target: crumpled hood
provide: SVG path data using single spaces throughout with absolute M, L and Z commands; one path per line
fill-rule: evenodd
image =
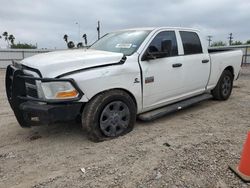
M 39 54 L 25 59 L 20 62 L 22 64 L 29 67 L 37 69 L 40 71 L 43 77 L 52 78 L 56 77 L 63 74 L 81 69 L 89 68 L 99 66 L 117 63 L 122 59 L 123 55 L 122 53 L 118 53 L 102 51 L 85 49 L 75 49 L 73 50 L 65 50 L 57 51 L 46 53 Z

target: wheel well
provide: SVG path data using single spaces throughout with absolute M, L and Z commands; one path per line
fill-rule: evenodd
M 133 94 L 129 91 L 125 89 L 121 88 L 112 88 L 114 89 L 110 89 L 102 91 L 93 96 L 90 100 L 91 100 L 98 95 L 102 93 L 107 92 L 114 90 L 120 90 L 125 92 L 131 97 L 135 104 L 137 110 L 138 106 L 137 108 L 137 102 Z M 81 113 L 84 107 L 83 105 L 83 107 L 81 110 Z
M 135 104 L 136 108 L 137 111 L 137 102 L 133 94 L 127 90 L 119 88 L 117 89 L 120 90 L 121 90 L 125 92 L 131 97 Z
M 227 70 L 231 72 L 234 78 L 234 70 L 232 66 L 229 66 L 224 69 Z

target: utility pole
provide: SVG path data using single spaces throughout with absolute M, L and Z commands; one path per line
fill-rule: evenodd
M 80 24 L 81 23 L 77 22 L 74 24 L 78 25 L 78 39 L 80 43 Z
M 229 45 L 232 45 L 233 37 L 233 35 L 234 34 L 230 33 L 228 38 L 229 40 Z
M 98 21 L 97 29 L 98 37 L 98 41 L 100 38 L 100 21 Z
M 209 48 L 211 46 L 212 38 L 212 36 L 207 36 L 208 44 L 209 42 Z

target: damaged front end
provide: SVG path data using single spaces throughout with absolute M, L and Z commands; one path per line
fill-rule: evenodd
M 40 71 L 17 63 L 12 63 L 14 64 L 8 66 L 6 72 L 5 85 L 6 83 L 6 92 L 9 103 L 14 113 L 19 124 L 23 127 L 29 127 L 35 125 L 46 124 L 50 124 L 56 122 L 74 120 L 80 113 L 83 104 L 80 102 L 78 102 L 81 98 L 83 94 L 73 79 L 42 78 Z M 75 89 L 71 91 L 58 91 L 55 95 L 52 91 L 46 92 L 50 94 L 48 94 L 41 92 L 41 86 L 46 90 L 54 90 L 53 86 L 57 83 L 65 83 L 71 87 Z M 76 95 L 72 98 L 71 95 Z

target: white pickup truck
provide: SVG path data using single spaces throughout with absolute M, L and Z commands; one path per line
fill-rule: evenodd
M 229 50 L 208 50 L 206 44 L 201 36 L 199 31 L 191 29 L 165 27 L 167 28 L 145 28 L 131 29 L 108 33 L 95 43 L 88 49 L 78 49 L 52 52 L 27 58 L 18 63 L 14 62 L 8 66 L 6 73 L 6 91 L 9 102 L 21 127 L 28 127 L 38 124 L 48 124 L 60 121 L 67 121 L 81 117 L 82 125 L 87 131 L 90 138 L 96 141 L 100 141 L 120 136 L 125 134 L 132 130 L 137 117 L 143 120 L 151 120 L 201 101 L 212 97 L 218 100 L 227 100 L 231 94 L 233 82 L 238 78 L 241 67 L 242 52 Z

